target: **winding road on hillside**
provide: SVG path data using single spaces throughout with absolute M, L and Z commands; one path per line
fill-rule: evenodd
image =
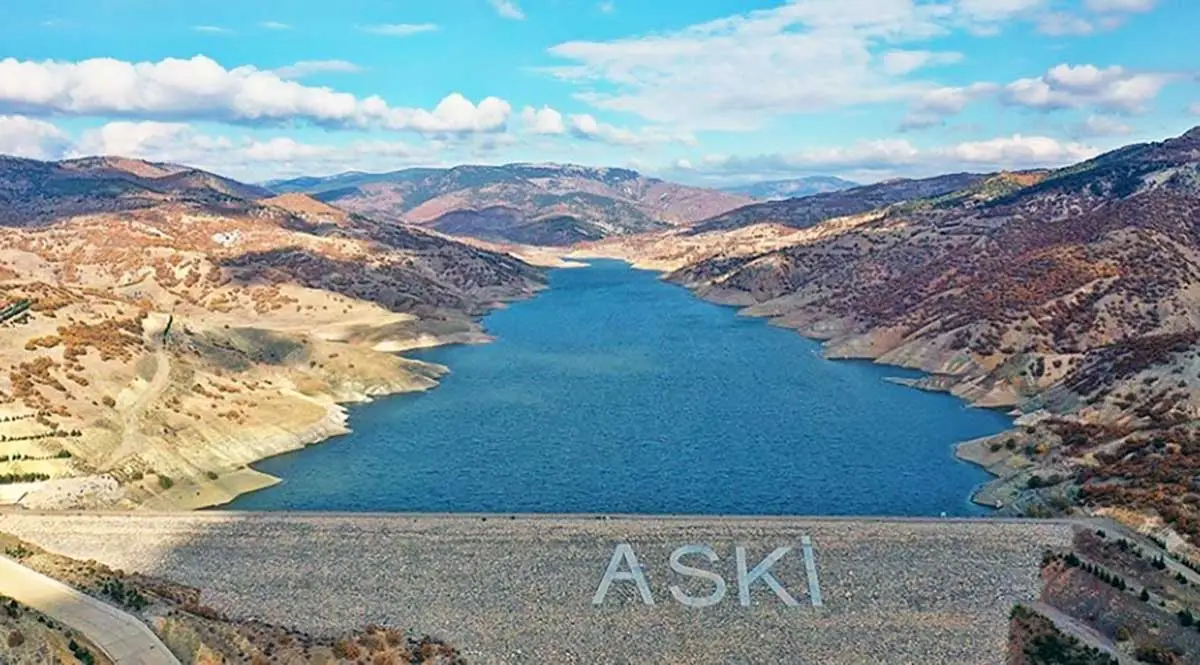
M 0 557 L 0 593 L 40 612 L 79 632 L 99 648 L 117 665 L 181 665 L 179 661 L 146 625 L 133 616 L 51 578 L 29 569 L 8 558 Z

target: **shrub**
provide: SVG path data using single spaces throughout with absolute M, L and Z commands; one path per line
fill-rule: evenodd
M 163 490 L 167 490 L 171 489 L 174 485 L 173 479 L 168 476 L 164 475 L 158 475 L 158 484 Z
M 7 644 L 9 648 L 16 648 L 25 643 L 25 636 L 18 630 L 12 630 L 7 637 Z

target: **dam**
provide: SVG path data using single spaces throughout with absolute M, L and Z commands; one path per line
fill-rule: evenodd
M 258 619 L 323 635 L 376 623 L 431 634 L 457 645 L 469 663 L 906 663 L 1001 664 L 1008 636 L 1008 615 L 1014 604 L 1035 602 L 1041 590 L 1040 569 L 1044 550 L 1066 548 L 1081 525 L 1068 521 L 955 519 L 546 515 L 469 515 L 340 513 L 0 513 L 0 530 L 67 556 L 168 579 L 201 589 L 203 603 L 233 617 Z

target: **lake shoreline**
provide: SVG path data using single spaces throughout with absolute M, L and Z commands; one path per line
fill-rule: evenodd
M 1011 434 L 1016 425 L 1014 413 L 1015 407 L 980 404 L 971 399 L 952 393 L 959 377 L 938 374 L 918 368 L 879 360 L 879 356 L 842 356 L 829 354 L 828 339 L 808 334 L 801 328 L 783 323 L 767 315 L 747 312 L 751 306 L 709 296 L 688 285 L 670 281 L 665 277 L 675 269 L 670 264 L 640 261 L 618 255 L 605 255 L 586 252 L 570 252 L 565 255 L 576 260 L 607 259 L 622 261 L 634 269 L 659 274 L 661 280 L 688 291 L 692 296 L 713 304 L 733 309 L 741 316 L 765 320 L 768 324 L 791 331 L 805 338 L 821 344 L 822 358 L 832 361 L 865 361 L 877 366 L 890 367 L 920 372 L 922 376 L 918 378 L 884 377 L 886 381 L 924 392 L 950 395 L 972 409 L 1004 410 L 1005 415 L 1013 419 L 1010 428 L 989 436 L 960 441 L 952 445 L 952 456 L 957 460 L 981 469 L 993 477 L 974 487 L 968 498 L 972 503 L 1000 514 L 1006 505 L 1001 497 L 1013 494 L 1018 476 L 1023 467 L 1014 468 L 1009 456 L 991 454 L 983 448 L 996 440 Z
M 245 491 L 241 491 L 216 497 L 217 500 L 206 501 L 202 503 L 197 502 L 186 507 L 190 508 L 204 508 L 209 509 L 213 508 L 228 507 L 230 503 L 236 503 L 237 499 L 245 495 L 264 488 L 273 487 L 278 483 L 278 467 L 269 474 L 263 471 L 257 466 L 260 462 L 255 462 L 253 467 L 246 470 L 247 474 L 257 474 L 262 481 L 260 485 L 249 485 L 245 487 Z M 706 298 L 695 298 L 699 294 L 689 288 L 688 299 L 695 299 L 710 304 L 726 305 L 726 303 L 715 302 Z M 769 507 L 764 510 L 770 511 L 763 513 L 751 513 L 754 514 L 779 515 L 791 514 L 787 511 Z M 350 427 L 347 428 L 347 434 L 360 426 L 354 421 L 358 420 L 353 413 L 348 413 Z M 645 268 L 641 268 L 626 261 L 620 261 L 623 266 L 640 271 L 646 271 Z M 962 496 L 963 505 L 971 504 L 974 491 L 971 494 Z M 654 516 L 652 515 L 669 514 L 663 512 L 652 509 L 644 512 L 644 514 Z M 927 514 L 935 516 L 939 513 L 935 512 L 930 513 L 926 510 L 923 512 L 913 512 L 912 515 L 922 515 Z M 505 514 L 512 511 L 502 509 L 494 511 L 486 510 L 483 512 L 493 512 L 497 514 Z M 300 490 L 301 485 L 298 484 L 291 488 L 293 497 Z M 264 508 L 252 506 L 245 508 L 233 508 L 236 510 L 251 510 L 262 509 Z M 951 514 L 971 514 L 971 511 L 963 512 L 959 509 L 953 509 L 956 511 Z M 958 458 L 958 461 L 968 462 L 968 466 L 978 466 L 963 458 Z M 448 365 L 453 368 L 455 363 L 448 363 L 441 361 L 433 361 L 437 363 Z M 683 288 L 687 288 L 674 283 L 664 282 L 668 285 Z M 425 508 L 417 508 L 412 512 L 426 512 Z M 289 482 L 301 483 L 304 480 L 294 479 L 290 479 Z M 988 504 L 980 504 L 976 502 L 974 504 L 986 509 Z M 322 508 L 305 508 L 302 510 L 326 510 Z M 715 514 L 708 512 L 703 511 L 695 513 L 706 515 Z M 577 512 L 574 506 L 565 512 Z M 447 347 L 438 347 L 441 348 L 451 348 L 459 345 L 452 344 Z M 433 388 L 441 389 L 441 382 Z M 613 257 L 592 257 L 599 259 L 605 259 Z M 879 514 L 891 515 L 891 512 L 882 512 Z M 906 514 L 903 512 L 894 513 L 899 516 Z M 884 365 L 881 363 L 876 363 L 872 362 L 873 365 Z M 831 514 L 841 514 L 841 513 L 830 511 Z M 544 512 L 540 507 L 536 512 Z M 850 512 L 845 515 L 852 515 L 857 513 Z M 277 455 L 269 459 L 281 457 Z M 660 271 L 647 271 L 648 272 L 662 272 Z M 359 502 L 357 505 L 366 505 Z M 859 513 L 862 514 L 874 514 L 872 513 Z M 488 333 L 494 332 L 488 329 Z M 282 510 L 288 510 L 288 508 L 282 508 Z M 642 513 L 641 508 L 637 512 Z M 273 507 L 268 510 L 275 510 Z M 728 307 L 723 307 L 720 309 L 725 309 Z M 393 396 L 388 393 L 388 397 Z M 948 505 L 947 510 L 951 510 Z M 739 315 L 743 315 L 739 311 Z M 289 453 L 294 451 L 286 451 Z

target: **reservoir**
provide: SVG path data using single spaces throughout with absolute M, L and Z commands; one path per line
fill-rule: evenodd
M 699 299 L 685 289 L 616 261 L 596 261 L 586 268 L 549 271 L 549 290 L 486 316 L 482 323 L 496 340 L 490 344 L 441 347 L 410 354 L 452 369 L 438 387 L 426 393 L 398 395 L 350 408 L 352 433 L 254 466 L 285 481 L 279 485 L 238 498 L 229 508 L 251 510 L 655 513 L 774 515 L 784 514 L 923 516 L 984 514 L 968 498 L 973 487 L 989 479 L 984 471 L 953 458 L 953 443 L 1006 430 L 1011 420 L 999 412 L 973 408 L 950 396 L 924 392 L 887 382 L 886 377 L 912 377 L 915 373 L 865 362 L 825 360 L 817 342 Z

